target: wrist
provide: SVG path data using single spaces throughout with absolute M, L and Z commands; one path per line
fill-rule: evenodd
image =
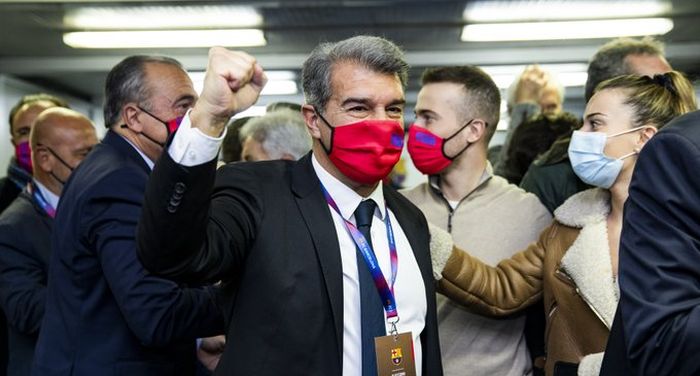
M 210 111 L 203 109 L 204 105 L 197 103 L 190 113 L 190 119 L 193 128 L 197 128 L 205 134 L 214 138 L 220 137 L 224 129 L 230 118 L 227 116 L 218 116 L 212 115 Z

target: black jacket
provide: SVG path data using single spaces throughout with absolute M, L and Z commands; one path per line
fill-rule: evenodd
M 8 344 L 9 352 L 8 375 L 29 375 L 36 342 L 44 312 L 50 247 L 51 230 L 53 221 L 34 201 L 25 189 L 0 217 L 0 303 L 8 321 Z
M 621 293 L 618 311 L 609 340 L 601 375 L 619 375 L 690 376 L 700 374 L 700 269 L 700 172 L 700 110 L 674 120 L 649 141 L 640 154 L 636 165 L 625 206 L 619 258 L 619 280 Z
M 277 375 L 322 376 L 342 374 L 343 344 L 343 278 L 339 245 L 331 214 L 323 195 L 309 154 L 297 162 L 282 161 L 230 164 L 220 169 L 214 183 L 216 161 L 193 167 L 184 167 L 173 162 L 165 152 L 151 176 L 138 233 L 140 257 L 147 268 L 162 275 L 182 281 L 224 281 L 228 287 L 222 302 L 228 313 L 227 345 L 215 375 Z M 426 325 L 421 335 L 423 354 L 423 376 L 442 376 L 436 316 L 434 282 L 432 275 L 427 224 L 421 212 L 395 190 L 385 186 L 385 198 L 411 245 L 425 285 L 425 295 L 427 303 Z

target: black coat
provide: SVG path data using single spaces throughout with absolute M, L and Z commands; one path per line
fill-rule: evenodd
M 219 334 L 223 331 L 223 319 L 213 302 L 209 288 L 182 288 L 171 281 L 156 277 L 144 270 L 136 255 L 135 234 L 146 184 L 150 170 L 141 156 L 124 138 L 110 131 L 102 142 L 87 156 L 73 173 L 63 191 L 54 224 L 46 309 L 36 349 L 32 373 L 37 376 L 58 375 L 110 375 L 176 376 L 193 374 L 195 362 L 195 338 Z
M 700 110 L 677 118 L 652 138 L 642 150 L 636 165 L 625 206 L 619 260 L 620 302 L 607 347 L 601 375 L 618 375 L 691 376 L 700 374 L 700 273 Z
M 7 375 L 29 375 L 31 368 L 35 345 L 44 313 L 50 246 L 51 230 L 53 221 L 25 190 L 19 196 L 0 216 L 0 304 L 7 317 L 8 323 L 8 338 L 9 358 Z
M 325 376 L 342 374 L 343 344 L 343 278 L 339 245 L 331 214 L 323 195 L 309 154 L 297 162 L 282 161 L 230 164 L 220 169 L 215 183 L 215 161 L 195 167 L 177 166 L 166 152 L 155 168 L 148 186 L 143 214 L 138 233 L 140 257 L 147 268 L 162 275 L 182 281 L 225 281 L 227 288 L 222 300 L 228 311 L 227 345 L 215 375 L 274 375 Z M 421 335 L 423 354 L 423 376 L 442 376 L 436 317 L 434 282 L 432 275 L 427 224 L 421 212 L 395 190 L 384 186 L 385 198 L 411 245 L 425 285 L 425 295 L 427 303 L 426 325 Z

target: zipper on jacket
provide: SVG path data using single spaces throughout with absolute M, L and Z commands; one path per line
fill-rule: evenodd
M 448 204 L 447 202 L 449 212 L 448 213 L 448 219 L 447 230 L 451 235 L 452 229 L 452 219 L 454 212 L 454 211 L 448 201 Z
M 586 303 L 597 318 L 610 330 L 610 326 L 607 323 L 603 318 L 603 317 L 600 313 L 592 304 L 581 292 L 579 288 L 575 283 L 573 279 L 563 270 L 560 267 L 555 270 L 556 275 L 570 284 L 574 288 L 577 295 Z

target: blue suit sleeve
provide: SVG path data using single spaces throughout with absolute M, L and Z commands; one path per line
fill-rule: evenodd
M 627 339 L 627 355 L 636 375 L 700 375 L 700 315 L 700 214 L 700 176 L 698 170 L 700 155 L 697 145 L 678 133 L 662 132 L 647 144 L 638 159 L 625 209 L 620 249 L 619 276 L 621 295 L 620 306 L 624 332 Z
M 92 198 L 89 207 L 93 214 L 85 225 L 88 226 L 89 241 L 95 244 L 104 276 L 125 319 L 132 331 L 143 344 L 149 346 L 165 345 L 175 340 L 192 339 L 223 333 L 223 318 L 214 303 L 211 288 L 183 288 L 171 281 L 159 278 L 147 272 L 137 258 L 135 236 L 137 223 L 141 210 L 141 199 L 143 195 L 143 184 L 127 182 L 139 180 L 130 177 L 127 170 L 122 176 L 116 174 L 102 184 L 110 185 L 119 180 L 120 190 L 103 188 L 98 191 L 107 192 L 104 196 Z
M 22 239 L 13 226 L 3 223 L 0 227 L 0 303 L 6 315 L 9 324 L 21 332 L 29 335 L 38 333 L 44 313 L 46 296 L 46 276 L 41 261 L 31 255 L 31 245 L 28 239 Z

